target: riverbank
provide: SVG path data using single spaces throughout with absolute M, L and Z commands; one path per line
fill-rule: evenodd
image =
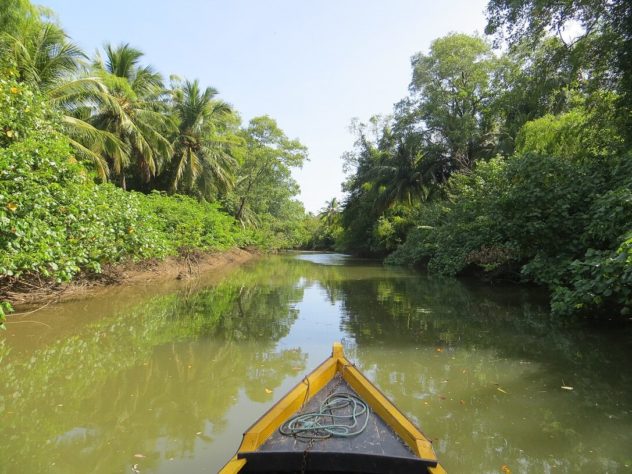
M 237 248 L 225 251 L 217 252 L 202 252 L 190 253 L 184 256 L 170 257 L 163 259 L 150 259 L 137 262 L 128 261 L 104 266 L 101 273 L 88 273 L 80 275 L 73 281 L 61 283 L 54 283 L 42 281 L 23 281 L 7 288 L 0 289 L 0 300 L 5 300 L 15 306 L 30 305 L 41 305 L 89 297 L 106 288 L 127 285 L 140 282 L 144 283 L 153 281 L 160 282 L 171 280 L 179 280 L 197 277 L 211 271 L 219 271 L 229 266 L 241 264 L 256 257 L 259 252 Z

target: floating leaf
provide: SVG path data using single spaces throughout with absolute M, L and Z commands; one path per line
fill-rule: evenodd
M 274 392 L 268 388 L 265 388 L 265 393 L 270 394 L 271 394 Z
M 145 455 L 138 453 L 136 454 L 134 454 L 134 458 L 138 458 L 141 459 L 146 457 Z
M 441 348 L 436 348 L 436 352 L 441 352 L 444 350 Z
M 511 469 L 505 464 L 504 463 L 501 467 L 501 470 L 503 474 L 511 474 Z
M 562 389 L 571 391 L 575 389 L 571 386 L 568 386 L 564 385 L 560 387 L 562 388 Z
M 508 392 L 501 388 L 502 387 L 497 387 L 497 390 L 505 394 L 509 393 Z

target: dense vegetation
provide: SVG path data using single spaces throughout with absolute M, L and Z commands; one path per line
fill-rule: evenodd
M 143 52 L 127 44 L 107 44 L 92 59 L 68 38 L 61 27 L 49 18 L 49 12 L 31 5 L 28 0 L 0 0 L 0 288 L 5 290 L 18 284 L 48 284 L 72 279 L 82 272 L 99 272 L 103 264 L 186 253 L 195 250 L 220 250 L 234 245 L 270 248 L 298 247 L 308 236 L 302 204 L 295 199 L 300 189 L 291 176 L 291 168 L 302 166 L 308 152 L 298 141 L 289 139 L 270 116 L 253 118 L 245 127 L 231 105 L 217 98 L 217 90 L 172 75 L 168 85 L 158 71 L 143 62 Z M 0 328 L 9 304 L 0 303 Z
M 373 117 L 368 123 L 355 122 L 356 146 L 344 156 L 349 176 L 343 186 L 348 196 L 338 209 L 325 208 L 316 231 L 315 246 L 329 246 L 359 254 L 386 257 L 388 262 L 425 265 L 430 271 L 450 275 L 474 274 L 489 279 L 504 279 L 541 284 L 551 289 L 553 314 L 614 318 L 629 317 L 632 306 L 632 134 L 632 4 L 621 0 L 611 2 L 489 1 L 487 37 L 453 34 L 434 40 L 428 52 L 413 56 L 410 94 L 395 105 L 393 115 Z
M 632 303 L 632 6 L 623 0 L 575 2 L 489 0 L 487 38 L 454 33 L 435 40 L 428 51 L 413 56 L 409 95 L 396 104 L 392 114 L 354 123 L 355 147 L 344 155 L 347 173 L 345 201 L 328 201 L 319 216 L 305 216 L 290 169 L 301 166 L 308 153 L 298 141 L 289 139 L 270 116 L 258 117 L 243 126 L 238 113 L 211 87 L 172 75 L 168 82 L 153 66 L 143 63 L 143 52 L 127 44 L 107 44 L 91 58 L 72 42 L 47 10 L 32 6 L 28 0 L 0 0 L 0 288 L 31 282 L 46 284 L 69 280 L 84 272 L 99 272 L 102 264 L 225 248 L 232 246 L 334 248 L 358 254 L 385 257 L 390 263 L 424 265 L 432 272 L 535 283 L 550 287 L 554 314 L 578 314 L 611 318 L 629 316 Z M 9 305 L 0 301 L 0 327 Z

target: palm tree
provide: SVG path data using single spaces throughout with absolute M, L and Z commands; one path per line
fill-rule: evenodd
M 78 70 L 81 59 L 86 57 L 78 46 L 68 40 L 67 36 L 57 25 L 50 23 L 33 23 L 15 34 L 5 34 L 3 40 L 3 53 L 10 57 L 16 69 L 19 81 L 35 85 L 41 90 L 45 90 L 59 84 Z
M 85 103 L 98 101 L 101 96 L 107 92 L 104 86 L 98 78 L 79 75 L 83 61 L 86 57 L 79 47 L 70 41 L 62 29 L 53 23 L 41 23 L 35 16 L 22 20 L 20 28 L 11 33 L 6 31 L 0 35 L 0 53 L 14 68 L 20 81 L 39 91 L 45 100 L 62 111 L 62 119 L 63 131 L 78 155 L 92 162 L 101 178 L 106 179 L 109 172 L 104 156 L 106 152 L 113 156 L 122 156 L 125 152 L 125 146 L 118 138 L 110 133 L 97 129 L 88 122 L 90 113 L 85 114 Z
M 33 22 L 33 20 L 38 20 L 42 13 L 46 13 L 47 10 L 33 5 L 27 0 L 0 0 L 0 34 L 6 33 L 12 35 L 20 31 Z
M 177 123 L 177 130 L 173 143 L 174 153 L 169 168 L 169 192 L 183 192 L 191 194 L 198 194 L 207 199 L 215 192 L 225 192 L 234 185 L 234 169 L 237 163 L 230 153 L 230 146 L 237 144 L 237 138 L 229 133 L 223 133 L 226 123 L 236 118 L 233 110 L 227 103 L 214 99 L 218 91 L 208 86 L 202 91 L 197 80 L 192 82 L 187 80 L 183 84 L 175 80 L 172 89 L 172 100 L 173 110 Z
M 368 172 L 369 178 L 375 185 L 379 193 L 376 203 L 377 208 L 382 212 L 397 202 L 412 205 L 415 200 L 426 201 L 430 199 L 437 190 L 437 185 L 443 178 L 440 161 L 433 159 L 424 153 L 423 138 L 420 134 L 408 133 L 401 137 L 394 137 L 389 151 L 381 154 L 378 161 Z
M 147 183 L 156 176 L 162 163 L 168 160 L 172 153 L 172 146 L 167 137 L 173 126 L 165 112 L 164 88 L 161 75 L 148 66 L 139 66 L 142 52 L 125 44 L 115 47 L 105 44 L 105 62 L 99 55 L 95 59 L 93 67 L 95 74 L 107 88 L 107 94 L 103 94 L 96 103 L 91 122 L 98 129 L 107 131 L 120 138 L 127 148 L 127 153 L 115 155 L 107 154 L 112 171 L 119 177 L 121 186 L 126 189 L 125 171 L 132 163 L 136 165 L 136 173 L 142 183 Z
M 340 204 L 336 197 L 333 197 L 330 201 L 326 201 L 324 206 L 321 210 L 318 216 L 319 216 L 320 220 L 324 222 L 329 228 L 338 220 L 341 210 Z

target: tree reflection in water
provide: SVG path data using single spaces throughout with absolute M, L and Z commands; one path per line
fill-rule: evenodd
M 299 350 L 275 351 L 275 341 L 286 335 L 297 315 L 291 303 L 300 299 L 302 289 L 289 285 L 248 286 L 238 274 L 217 286 L 190 294 L 185 292 L 153 299 L 124 314 L 116 314 L 85 327 L 78 333 L 27 354 L 12 356 L 5 344 L 0 346 L 3 375 L 0 384 L 0 414 L 3 420 L 0 430 L 0 472 L 84 472 L 88 465 L 90 472 L 125 472 L 134 458 L 146 468 L 155 467 L 164 460 L 192 456 L 197 440 L 211 441 L 222 434 L 227 424 L 226 413 L 242 394 L 255 402 L 272 402 L 271 392 L 289 375 L 304 371 L 306 356 Z

